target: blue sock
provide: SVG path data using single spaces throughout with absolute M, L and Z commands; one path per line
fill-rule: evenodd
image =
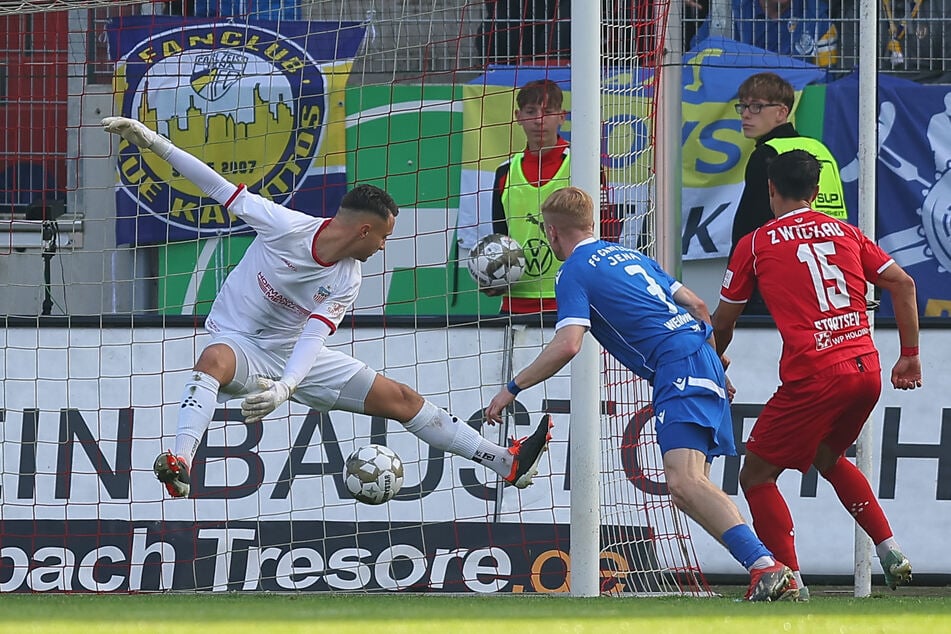
M 750 527 L 744 523 L 733 527 L 725 532 L 721 538 L 734 558 L 745 568 L 749 570 L 753 563 L 761 557 L 773 557 L 771 553 L 754 533 Z

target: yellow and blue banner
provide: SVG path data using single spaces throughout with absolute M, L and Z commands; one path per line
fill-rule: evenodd
M 492 188 L 496 169 L 513 155 L 525 150 L 526 140 L 522 128 L 514 123 L 514 113 L 517 108 L 516 97 L 520 87 L 531 81 L 549 79 L 562 87 L 564 96 L 563 106 L 568 114 L 560 136 L 571 141 L 571 110 L 570 67 L 490 66 L 485 73 L 462 87 L 463 117 L 462 155 L 457 241 L 464 248 L 469 249 L 482 237 L 492 232 L 491 225 Z M 651 70 L 615 69 L 606 73 L 602 81 L 602 156 L 613 203 L 632 209 L 647 206 L 647 197 L 644 184 L 649 180 L 652 156 L 647 118 L 653 86 Z
M 826 81 L 826 71 L 808 63 L 724 38 L 707 38 L 686 56 L 683 69 L 682 142 L 683 178 L 682 203 L 683 260 L 726 257 L 730 252 L 732 220 L 743 188 L 745 165 L 755 141 L 743 137 L 740 118 L 733 109 L 739 85 L 753 73 L 772 71 L 787 79 L 798 93 L 808 84 Z M 463 88 L 463 151 L 458 230 L 459 245 L 468 248 L 481 236 L 491 232 L 491 189 L 495 169 L 513 154 L 524 150 L 525 140 L 521 128 L 512 121 L 518 87 L 534 79 L 548 78 L 559 83 L 565 92 L 565 107 L 569 112 L 563 136 L 570 138 L 570 68 L 504 67 L 492 69 Z M 602 73 L 602 154 L 609 181 L 611 200 L 625 214 L 622 238 L 639 236 L 639 221 L 652 205 L 651 189 L 654 166 L 652 108 L 654 76 L 650 70 L 605 69 Z M 633 232 L 627 228 L 635 220 Z
M 462 150 L 459 209 L 457 228 L 457 241 L 462 247 L 470 250 L 481 237 L 492 233 L 492 192 L 495 170 L 514 154 L 523 150 L 526 143 L 524 131 L 513 122 L 518 88 L 531 81 L 548 79 L 558 84 L 564 91 L 563 106 L 569 113 L 562 130 L 562 136 L 570 141 L 570 72 L 567 68 L 515 67 L 490 67 L 487 72 L 462 87 Z
M 364 26 L 353 22 L 233 21 L 155 16 L 134 16 L 114 20 L 108 31 L 111 48 L 118 60 L 115 73 L 116 113 L 140 120 L 235 183 L 244 183 L 251 191 L 314 216 L 333 216 L 347 188 L 344 93 L 353 58 L 364 36 Z M 247 232 L 249 228 L 214 201 L 204 198 L 199 190 L 158 157 L 121 141 L 119 145 L 116 244 L 153 244 Z
M 681 230 L 683 260 L 727 257 L 730 251 L 733 218 L 743 191 L 746 164 L 756 142 L 743 136 L 740 117 L 734 110 L 738 88 L 751 75 L 761 72 L 774 72 L 788 81 L 799 96 L 805 85 L 825 80 L 826 72 L 810 64 L 721 37 L 707 38 L 685 57 L 683 70 L 682 105 L 683 128 L 682 147 L 683 175 Z

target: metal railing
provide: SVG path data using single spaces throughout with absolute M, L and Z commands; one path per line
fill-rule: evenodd
M 568 64 L 570 45 L 570 2 L 566 0 L 414 0 L 391 1 L 369 0 L 303 0 L 301 15 L 304 19 L 359 21 L 367 25 L 367 37 L 354 71 L 355 76 L 378 74 L 399 78 L 478 70 L 490 63 Z M 831 25 L 835 59 L 829 66 L 834 72 L 850 72 L 858 63 L 858 25 L 857 0 L 790 0 L 787 12 L 772 20 L 760 8 L 761 0 L 686 0 L 684 14 L 684 41 L 688 50 L 696 33 L 715 33 L 775 50 L 775 42 L 793 40 L 793 49 L 808 48 L 809 33 L 817 20 L 822 26 L 815 37 L 823 36 Z M 879 23 L 880 67 L 883 71 L 938 74 L 951 72 L 951 0 L 882 0 Z M 653 37 L 652 17 L 661 0 L 603 0 L 604 43 L 616 52 L 626 50 L 634 54 L 654 48 L 641 40 Z M 97 77 L 107 77 L 108 51 L 94 30 L 90 35 L 90 67 Z M 142 7 L 96 9 L 90 23 L 100 30 L 106 18 Z M 791 50 L 791 54 L 815 62 L 808 53 Z M 777 4 L 776 0 L 762 0 L 764 5 Z
M 688 0 L 684 24 L 687 46 L 695 33 L 703 33 L 705 26 L 710 32 L 803 58 L 815 62 L 803 49 L 809 49 L 809 37 L 821 38 L 831 27 L 836 59 L 831 63 L 821 63 L 834 71 L 849 72 L 858 66 L 858 0 L 794 0 L 782 4 L 786 7 L 780 15 L 771 18 L 762 8 L 781 4 L 775 0 Z M 951 71 L 951 27 L 947 18 L 951 13 L 951 0 L 881 0 L 879 7 L 879 69 L 887 72 L 940 75 Z M 762 45 L 765 40 L 771 40 L 774 46 L 783 40 L 795 43 L 790 51 Z

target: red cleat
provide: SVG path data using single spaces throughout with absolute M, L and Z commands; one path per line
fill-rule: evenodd
M 190 491 L 190 482 L 188 466 L 182 457 L 173 455 L 171 451 L 167 451 L 156 457 L 153 467 L 153 471 L 158 479 L 165 484 L 166 489 L 171 496 L 177 498 L 188 498 Z
M 750 570 L 751 578 L 750 585 L 745 597 L 748 601 L 764 601 L 795 600 L 799 599 L 799 592 L 793 572 L 789 567 L 777 562 L 772 566 Z
M 531 435 L 518 440 L 513 439 L 508 451 L 515 457 L 511 471 L 504 481 L 520 489 L 525 488 L 532 484 L 532 478 L 537 473 L 538 465 L 543 454 L 547 450 L 551 435 L 550 431 L 553 426 L 550 415 L 545 415 L 536 429 Z

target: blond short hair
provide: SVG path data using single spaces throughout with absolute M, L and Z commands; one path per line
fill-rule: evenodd
M 569 186 L 557 190 L 548 197 L 541 206 L 541 211 L 543 215 L 553 216 L 550 223 L 561 228 L 591 229 L 594 223 L 593 214 L 594 205 L 591 196 L 585 191 L 577 187 Z

